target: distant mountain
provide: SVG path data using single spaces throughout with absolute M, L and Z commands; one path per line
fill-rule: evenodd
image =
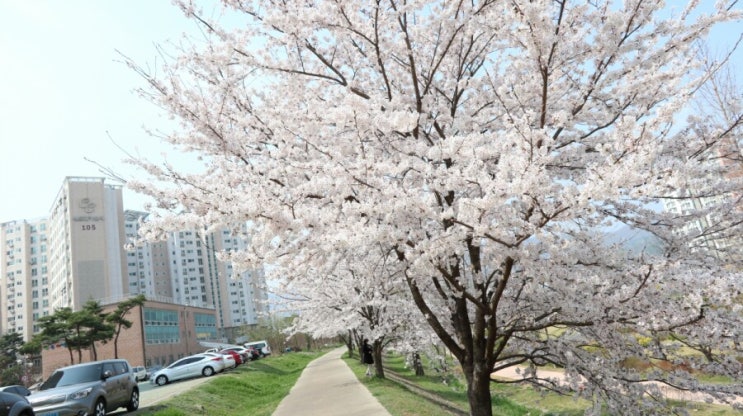
M 604 234 L 604 242 L 608 245 L 612 245 L 617 244 L 623 247 L 629 252 L 633 254 L 637 254 L 644 253 L 650 255 L 661 255 L 663 251 L 662 246 L 662 241 L 649 232 L 642 230 L 633 228 L 627 225 L 622 225 Z

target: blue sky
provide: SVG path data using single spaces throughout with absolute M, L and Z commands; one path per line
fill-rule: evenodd
M 45 216 L 66 176 L 103 176 L 95 165 L 84 160 L 88 158 L 126 173 L 132 170 L 121 163 L 124 154 L 110 141 L 109 136 L 126 149 L 155 155 L 168 149 L 144 133 L 142 126 L 164 125 L 164 118 L 158 116 L 159 110 L 134 94 L 132 90 L 143 82 L 118 59 L 116 49 L 142 63 L 156 63 L 155 43 L 178 39 L 183 32 L 193 31 L 194 26 L 183 17 L 180 11 L 165 0 L 0 0 L 0 156 L 0 222 Z M 144 198 L 125 190 L 124 202 L 125 208 L 142 209 Z
M 127 175 L 134 173 L 120 161 L 125 157 L 109 139 L 109 135 L 128 151 L 157 156 L 161 152 L 174 153 L 144 133 L 142 127 L 168 126 L 158 109 L 135 95 L 132 90 L 142 84 L 142 80 L 118 60 L 117 50 L 143 64 L 156 64 L 155 44 L 178 39 L 182 33 L 195 33 L 195 28 L 168 0 L 0 0 L 0 222 L 46 216 L 65 176 L 102 176 L 97 166 L 85 161 L 86 157 Z M 716 43 L 730 45 L 743 31 L 740 25 L 730 25 L 715 33 Z M 144 198 L 125 189 L 123 206 L 130 209 L 143 209 Z M 737 53 L 737 68 L 743 68 L 742 53 Z

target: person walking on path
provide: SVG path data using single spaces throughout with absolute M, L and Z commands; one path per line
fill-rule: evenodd
M 372 347 L 368 344 L 368 339 L 364 339 L 362 347 L 362 362 L 367 365 L 366 374 L 367 378 L 372 376 L 372 365 L 374 364 L 373 353 Z
M 346 351 L 346 347 L 340 347 L 310 362 L 304 370 L 290 392 L 280 403 L 271 416 L 392 416 L 388 412 L 357 378 L 345 362 L 341 358 L 342 354 Z

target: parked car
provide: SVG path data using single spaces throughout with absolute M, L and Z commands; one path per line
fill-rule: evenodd
M 147 380 L 147 372 L 145 367 L 143 366 L 136 366 L 132 368 L 132 371 L 136 381 L 140 381 Z
M 102 416 L 120 407 L 125 407 L 130 412 L 136 410 L 139 406 L 139 390 L 130 366 L 126 360 L 120 359 L 112 359 L 79 364 L 57 369 L 39 386 L 39 390 L 31 394 L 28 399 L 35 412 L 40 415 L 73 416 L 85 414 L 92 416 Z
M 153 365 L 155 366 L 148 367 L 146 370 L 146 380 L 150 380 L 152 375 L 153 374 L 163 368 L 163 366 L 159 365 Z
M 245 348 L 249 355 L 249 360 L 256 360 L 260 358 L 260 352 L 254 347 L 250 346 L 246 346 Z
M 221 351 L 233 351 L 239 354 L 243 363 L 245 363 L 252 359 L 252 355 L 251 351 L 246 348 L 242 347 L 228 347 Z M 257 355 L 259 354 L 257 352 L 254 348 L 252 351 Z
M 241 355 L 237 352 L 233 350 L 228 349 L 224 349 L 224 350 L 219 351 L 219 353 L 225 355 L 225 357 L 231 357 L 235 364 L 235 367 L 243 363 L 243 359 Z
M 219 357 L 221 358 L 222 368 L 218 370 L 217 371 L 217 372 L 221 372 L 229 368 L 233 368 L 235 366 L 232 362 L 228 362 L 228 360 L 232 357 L 228 357 L 218 352 L 209 352 L 208 353 L 204 353 L 200 354 L 203 355 L 213 357 Z
M 32 393 L 29 389 L 24 386 L 20 385 L 8 385 L 10 386 L 6 386 L 0 387 L 0 392 L 13 393 L 25 397 L 30 395 Z
M 224 370 L 232 369 L 236 368 L 238 364 L 237 363 L 233 355 L 229 354 L 225 354 L 215 353 L 222 355 L 224 362 Z
M 271 349 L 267 342 L 268 341 L 263 340 L 261 341 L 249 342 L 245 344 L 245 347 L 252 347 L 256 349 L 259 353 L 261 358 L 270 355 L 271 353 Z
M 150 378 L 150 383 L 161 386 L 172 381 L 188 378 L 202 376 L 208 377 L 224 370 L 224 357 L 220 354 L 204 353 L 189 356 L 179 359 L 168 366 L 152 374 Z
M 35 413 L 27 398 L 12 392 L 0 391 L 0 416 L 35 416 Z
M 225 352 L 225 350 L 221 348 L 210 348 L 206 350 L 205 349 L 205 353 L 221 354 L 225 356 L 225 369 L 231 368 L 235 368 L 237 365 L 241 364 L 241 360 L 234 357 L 231 352 Z

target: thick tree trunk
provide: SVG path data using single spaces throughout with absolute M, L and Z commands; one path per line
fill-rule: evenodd
M 423 376 L 425 375 L 424 370 L 419 353 L 415 352 L 413 355 L 413 366 L 415 373 L 416 376 Z
M 363 364 L 363 350 L 362 352 L 363 336 L 358 331 L 354 330 L 352 332 L 352 337 L 355 342 L 356 347 L 357 346 L 359 353 L 359 359 L 362 364 Z
M 382 345 L 380 341 L 375 341 L 372 346 L 374 362 L 375 376 L 381 378 L 385 378 L 384 370 L 382 360 Z
M 482 310 L 478 310 L 471 319 L 468 309 L 468 301 L 465 297 L 454 298 L 454 306 L 449 310 L 450 315 L 442 314 L 443 318 L 449 318 L 456 329 L 453 333 L 449 333 L 429 306 L 415 281 L 409 278 L 408 285 L 414 301 L 448 351 L 455 356 L 461 366 L 467 381 L 468 389 L 468 399 L 470 406 L 470 416 L 492 416 L 492 401 L 490 391 L 490 373 L 492 368 L 490 356 L 493 352 L 493 343 L 488 343 L 488 336 L 495 333 L 494 314 L 485 314 Z M 456 280 L 460 275 L 458 266 L 454 266 L 446 280 Z M 476 252 L 470 252 L 472 264 L 479 264 L 479 258 Z M 507 271 L 503 274 L 509 276 L 512 262 L 506 262 Z
M 343 341 L 347 348 L 349 358 L 353 358 L 354 352 L 354 348 L 353 350 L 354 343 L 352 331 L 349 330 L 347 335 L 346 336 L 340 335 L 340 337 Z
M 492 400 L 490 390 L 490 374 L 478 374 L 478 372 L 473 372 L 472 376 L 472 380 L 468 385 L 468 399 L 470 406 L 470 416 L 492 416 Z

